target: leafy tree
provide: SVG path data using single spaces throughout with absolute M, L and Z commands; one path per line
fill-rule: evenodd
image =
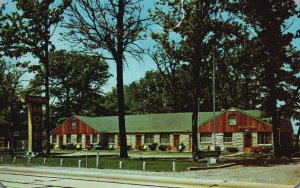
M 164 79 L 159 72 L 148 71 L 143 78 L 128 85 L 125 89 L 125 100 L 127 105 L 127 109 L 129 114 L 135 114 L 158 113 L 172 112 L 172 104 L 171 100 L 172 94 L 167 90 L 167 86 L 164 81 Z
M 219 60 L 217 60 L 216 81 L 217 105 L 220 108 L 228 109 L 228 108 L 233 106 L 244 109 L 255 109 L 258 104 L 259 106 L 259 99 L 260 97 L 256 94 L 259 92 L 260 86 L 257 81 L 257 79 L 259 76 L 261 67 L 260 62 L 262 58 L 259 54 L 260 46 L 256 38 L 250 38 L 249 33 L 242 28 L 235 35 L 235 37 L 229 36 L 224 36 L 220 52 L 216 58 Z
M 110 75 L 108 72 L 108 65 L 99 56 L 82 54 L 75 52 L 68 52 L 61 50 L 49 54 L 50 65 L 49 70 L 50 68 L 50 89 L 53 101 L 57 101 L 53 105 L 53 121 L 60 120 L 64 120 L 74 114 L 87 115 L 92 116 L 99 115 L 103 115 L 103 106 L 100 104 L 103 99 L 101 91 L 101 87 L 105 84 Z M 40 71 L 36 78 L 36 83 L 31 86 L 31 88 L 39 88 L 41 78 L 44 72 Z
M 109 1 L 91 0 L 75 0 L 68 14 L 69 20 L 66 27 L 70 29 L 69 35 L 74 37 L 71 39 L 78 43 L 86 49 L 94 52 L 105 51 L 101 55 L 106 57 L 115 61 L 117 69 L 117 85 L 119 126 L 120 140 L 120 158 L 128 158 L 125 122 L 125 106 L 124 97 L 123 74 L 123 69 L 125 57 L 125 53 L 138 57 L 144 52 L 137 42 L 142 39 L 141 33 L 144 32 L 147 26 L 145 23 L 145 19 L 142 18 L 142 11 L 141 0 L 113 0 Z
M 262 106 L 266 113 L 266 115 L 272 118 L 273 131 L 274 151 L 275 156 L 281 155 L 279 143 L 278 130 L 282 115 L 277 106 L 278 101 L 285 101 L 292 95 L 284 89 L 284 85 L 288 84 L 289 88 L 295 79 L 296 75 L 292 75 L 285 69 L 285 65 L 289 66 L 292 62 L 288 60 L 288 56 L 287 49 L 291 46 L 291 42 L 295 35 L 286 31 L 290 26 L 287 21 L 294 17 L 300 17 L 299 9 L 293 0 L 247 0 L 237 1 L 233 1 L 234 5 L 232 11 L 237 13 L 246 23 L 250 25 L 259 39 L 262 47 L 261 53 L 263 54 L 265 59 L 262 62 L 262 67 L 260 79 L 260 83 L 262 87 L 261 93 L 263 97 Z M 297 104 L 297 101 L 292 101 Z M 291 104 L 290 102 L 285 104 Z
M 118 109 L 117 90 L 114 86 L 112 89 L 112 90 L 106 93 L 104 98 L 104 102 L 105 110 L 104 115 L 112 116 L 113 115 L 118 115 Z
M 0 37 L 5 38 L 5 42 L 1 42 L 3 46 L 2 50 L 11 57 L 19 57 L 24 54 L 30 53 L 39 60 L 40 64 L 44 71 L 44 87 L 45 97 L 49 99 L 49 61 L 48 56 L 49 50 L 49 46 L 54 47 L 51 42 L 51 28 L 56 27 L 58 23 L 62 20 L 62 15 L 64 11 L 70 4 L 70 0 L 59 1 L 59 3 L 54 0 L 46 0 L 42 1 L 36 0 L 16 0 L 16 6 L 17 10 L 5 16 L 5 26 L 0 29 Z M 49 101 L 46 105 L 46 134 L 47 140 L 46 151 L 46 155 L 50 155 L 50 137 L 49 116 L 50 112 L 49 107 Z
M 128 85 L 125 85 L 125 99 L 126 107 L 125 105 L 126 114 L 137 114 L 158 113 L 172 112 L 172 105 L 171 96 L 169 92 L 166 88 L 165 83 L 160 73 L 156 71 L 147 71 L 144 77 L 137 81 L 135 81 Z M 117 92 L 116 88 L 112 88 L 112 90 L 106 94 L 105 101 L 106 115 L 117 115 Z
M 6 137 L 10 142 L 10 146 L 9 150 L 11 154 L 14 143 L 13 132 L 19 128 L 20 128 L 21 116 L 20 112 L 22 108 L 19 97 L 21 91 L 20 78 L 24 73 L 24 69 L 16 67 L 13 63 L 0 60 L 0 107 L 1 105 L 0 112 L 0 135 Z
M 182 7 L 180 1 L 165 0 L 161 0 L 153 13 L 153 18 L 155 22 L 161 24 L 164 29 L 165 29 L 163 33 L 156 33 L 152 35 L 152 38 L 158 41 L 166 51 L 172 54 L 173 58 L 186 62 L 190 65 L 191 80 L 190 84 L 192 88 L 191 92 L 192 98 L 192 143 L 193 159 L 196 160 L 196 153 L 198 150 L 197 127 L 198 117 L 198 98 L 202 96 L 201 87 L 204 88 L 209 84 L 209 76 L 212 58 L 211 52 L 214 46 L 217 42 L 217 38 L 221 37 L 220 33 L 221 27 L 226 27 L 223 21 L 214 17 L 220 9 L 220 4 L 215 1 L 197 0 L 185 2 L 184 8 L 185 12 L 185 16 L 181 23 L 178 27 L 173 27 L 177 25 L 179 14 Z M 172 36 L 175 33 L 180 36 L 178 40 L 175 41 Z M 171 11 L 165 12 L 164 9 L 158 7 L 166 7 Z M 173 28 L 175 29 L 171 30 L 167 28 Z
M 154 52 L 150 52 L 149 54 L 154 62 L 157 66 L 157 68 L 161 75 L 165 84 L 167 90 L 168 90 L 172 97 L 173 107 L 172 111 L 177 113 L 178 109 L 177 100 L 177 96 L 179 92 L 179 80 L 180 75 L 179 75 L 177 70 L 181 65 L 181 64 L 178 59 L 174 59 L 171 54 L 167 54 L 169 53 L 164 49 L 162 47 L 159 43 L 156 47 Z

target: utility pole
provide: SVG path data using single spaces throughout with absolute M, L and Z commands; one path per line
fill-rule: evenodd
M 213 64 L 213 140 L 214 150 L 216 150 L 216 122 L 215 101 L 216 96 L 215 95 L 216 91 L 215 90 L 215 59 L 216 47 L 213 47 L 213 52 L 212 56 Z M 215 18 L 217 18 L 217 12 L 215 12 Z M 216 7 L 218 4 L 218 0 L 216 2 Z

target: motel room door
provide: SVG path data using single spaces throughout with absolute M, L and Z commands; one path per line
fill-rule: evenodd
M 252 145 L 252 139 L 251 132 L 245 132 L 244 137 L 244 150 L 249 150 L 249 149 Z
M 140 150 L 141 146 L 141 135 L 136 135 L 136 141 L 135 148 L 136 150 Z
M 173 145 L 174 144 L 173 146 L 177 148 L 180 144 L 180 135 L 173 135 L 174 141 Z
M 63 144 L 63 135 L 59 135 L 59 146 L 60 148 Z
M 86 135 L 86 146 L 90 145 L 91 141 L 90 143 L 90 135 Z

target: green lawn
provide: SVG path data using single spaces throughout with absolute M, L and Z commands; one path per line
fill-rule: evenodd
M 146 171 L 172 171 L 172 164 L 174 160 L 176 163 L 176 171 L 186 171 L 188 167 L 197 166 L 205 166 L 207 163 L 201 163 L 199 164 L 191 161 L 175 160 L 150 159 L 121 159 L 114 157 L 100 157 L 100 162 L 99 169 L 119 169 L 119 162 L 122 161 L 123 165 L 123 169 L 130 170 L 142 170 L 143 162 L 146 162 Z M 59 167 L 61 159 L 63 159 L 63 167 L 78 167 L 78 161 L 81 160 L 81 168 L 86 168 L 86 157 L 51 157 L 46 159 L 46 164 L 44 165 L 44 157 L 37 157 L 30 160 L 30 166 L 44 166 Z M 17 157 L 15 163 L 13 163 L 13 158 L 7 155 L 3 156 L 3 160 L 0 165 L 19 166 L 28 166 L 28 159 L 24 157 Z M 87 159 L 87 168 L 96 168 L 96 156 L 89 156 Z

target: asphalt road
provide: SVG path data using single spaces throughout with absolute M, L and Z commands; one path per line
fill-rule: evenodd
M 6 187 L 15 188 L 33 188 L 54 187 L 60 188 L 64 187 L 71 188 L 95 188 L 99 187 L 104 188 L 138 188 L 147 188 L 151 187 L 162 188 L 168 188 L 172 187 L 177 188 L 195 188 L 193 187 L 202 188 L 214 187 L 221 188 L 228 188 L 230 187 L 235 188 L 239 187 L 250 188 L 283 188 L 294 187 L 289 185 L 264 184 L 260 183 L 250 183 L 234 182 L 218 180 L 185 179 L 183 178 L 158 177 L 135 175 L 113 174 L 98 173 L 92 172 L 71 170 L 65 169 L 64 170 L 31 168 L 21 167 L 16 167 L 0 166 L 0 183 Z
M 143 185 L 131 183 L 126 183 L 114 182 L 102 180 L 88 180 L 83 178 L 77 177 L 72 178 L 70 177 L 67 178 L 63 177 L 48 176 L 30 175 L 26 174 L 8 173 L 0 173 L 0 181 L 3 186 L 9 188 L 9 187 L 14 188 L 37 188 L 48 187 L 63 188 L 67 187 L 68 188 L 77 188 L 82 187 L 89 188 L 87 187 L 95 188 L 99 187 L 104 188 L 114 188 L 118 187 L 123 188 L 142 188 L 146 187 L 149 188 L 150 185 Z M 167 187 L 165 186 L 154 186 L 157 187 Z

